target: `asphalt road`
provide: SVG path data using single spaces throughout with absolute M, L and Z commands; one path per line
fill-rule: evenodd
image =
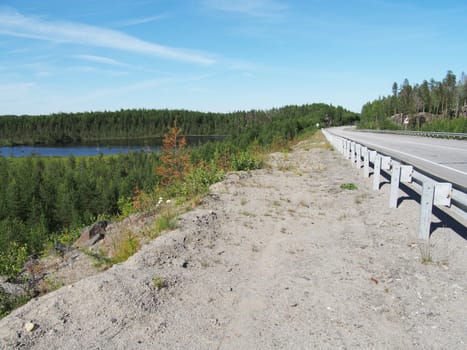
M 414 136 L 375 133 L 358 131 L 353 127 L 338 127 L 327 129 L 331 133 L 354 141 L 404 162 L 411 164 L 420 170 L 424 171 L 437 177 L 441 180 L 455 184 L 460 187 L 467 188 L 467 141 Z

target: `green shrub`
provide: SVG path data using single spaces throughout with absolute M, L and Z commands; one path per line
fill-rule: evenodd
M 202 163 L 195 167 L 186 175 L 185 180 L 186 195 L 190 196 L 194 196 L 206 193 L 210 185 L 214 183 L 218 182 L 222 180 L 224 175 L 224 171 L 222 169 L 218 169 L 217 165 L 213 162 L 209 165 Z
M 167 214 L 165 215 L 161 215 L 154 221 L 153 228 L 151 232 L 151 237 L 154 238 L 158 236 L 162 232 L 167 230 L 171 230 L 176 228 L 176 223 L 174 222 L 174 218 L 171 214 Z
M 137 237 L 130 233 L 128 233 L 126 237 L 120 241 L 117 247 L 112 259 L 113 263 L 118 263 L 126 261 L 129 257 L 133 255 L 138 251 L 140 247 L 140 243 Z
M 26 245 L 20 245 L 16 242 L 12 241 L 9 245 L 5 252 L 0 252 L 0 275 L 6 276 L 10 279 L 13 279 L 18 276 L 19 273 L 21 273 L 23 266 L 28 256 L 27 249 Z
M 0 319 L 7 315 L 13 310 L 28 302 L 31 298 L 32 297 L 28 294 L 24 294 L 19 296 L 8 295 L 0 286 Z
M 250 151 L 245 151 L 235 154 L 232 158 L 232 166 L 235 171 L 247 171 L 251 170 L 260 169 L 263 165 L 263 160 L 261 159 Z

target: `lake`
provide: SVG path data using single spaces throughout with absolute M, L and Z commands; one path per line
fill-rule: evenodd
M 0 156 L 9 157 L 23 157 L 32 155 L 50 157 L 66 157 L 71 155 L 76 156 L 96 156 L 101 154 L 106 155 L 113 155 L 124 154 L 130 152 L 159 152 L 161 148 L 161 138 L 154 138 L 152 139 L 146 139 L 126 141 L 111 141 L 104 145 L 92 144 L 73 145 L 61 146 L 14 146 L 0 147 Z M 191 146 L 195 146 L 213 140 L 222 140 L 225 136 L 186 136 L 187 144 Z M 126 145 L 119 144 L 119 142 Z
M 79 146 L 49 147 L 33 146 L 22 146 L 0 147 L 0 155 L 7 157 L 21 157 L 33 155 L 42 156 L 47 156 L 64 157 L 72 155 L 75 156 L 96 156 L 100 154 L 109 155 L 113 155 L 131 152 L 146 151 L 151 151 L 156 152 L 160 150 L 160 145 L 154 146 L 101 146 L 103 147 L 95 146 L 87 146 L 81 145 Z

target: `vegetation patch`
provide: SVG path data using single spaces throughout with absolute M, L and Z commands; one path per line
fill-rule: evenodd
M 160 290 L 160 289 L 168 287 L 167 286 L 167 282 L 163 279 L 161 277 L 155 276 L 153 279 L 153 285 L 156 290 Z
M 152 229 L 150 233 L 151 238 L 154 238 L 158 236 L 164 231 L 168 230 L 172 230 L 176 228 L 175 216 L 169 214 L 158 216 L 154 222 Z
M 124 238 L 114 244 L 114 251 L 111 259 L 112 263 L 118 263 L 126 261 L 129 257 L 133 255 L 140 249 L 141 245 L 138 238 L 132 233 L 128 232 Z
M 342 189 L 349 190 L 356 190 L 357 188 L 357 186 L 353 183 L 344 183 L 340 185 L 341 190 Z

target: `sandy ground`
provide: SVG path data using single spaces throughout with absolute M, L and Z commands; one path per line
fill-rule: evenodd
M 224 182 L 215 185 L 200 207 L 182 216 L 177 229 L 147 244 L 127 262 L 31 301 L 0 321 L 0 348 L 9 349 L 362 349 L 467 349 L 467 242 L 448 227 L 439 228 L 432 234 L 431 263 L 422 263 L 421 250 L 416 238 L 419 206 L 414 200 L 405 199 L 397 209 L 388 209 L 389 184 L 376 193 L 371 188 L 371 181 L 336 152 L 312 147 L 309 141 L 300 143 L 293 152 L 271 154 L 269 168 L 253 172 L 229 174 Z M 342 183 L 354 183 L 359 187 L 355 190 L 340 189 Z

